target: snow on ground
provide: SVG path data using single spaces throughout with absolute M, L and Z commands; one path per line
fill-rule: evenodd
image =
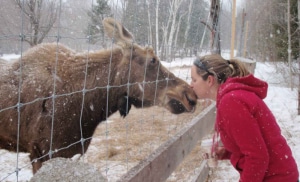
M 268 95 L 265 101 L 272 111 L 277 119 L 283 134 L 286 138 L 293 152 L 295 158 L 298 165 L 298 169 L 300 169 L 300 116 L 297 115 L 298 94 L 296 89 L 287 88 L 288 82 L 285 76 L 282 76 L 282 72 L 278 72 L 275 68 L 273 64 L 257 62 L 255 71 L 255 75 L 269 83 L 269 88 Z M 29 165 L 28 154 L 20 153 L 19 155 L 5 151 L 7 150 L 0 150 L 0 181 L 28 181 L 32 176 Z M 223 182 L 238 181 L 239 177 L 237 173 L 228 162 L 219 162 L 218 168 L 212 171 L 213 182 Z M 194 58 L 187 58 L 183 59 L 178 59 L 170 63 L 162 62 L 168 68 L 173 68 L 175 76 L 179 76 L 189 82 L 190 80 L 190 75 L 188 66 L 192 64 Z M 18 58 L 18 55 L 4 55 L 0 58 L 7 60 Z M 14 171 L 16 170 L 17 166 L 23 170 L 19 171 L 18 178 Z M 8 175 L 9 173 L 15 173 L 9 176 Z
M 21 56 L 17 54 L 3 54 L 2 58 L 1 56 L 0 58 L 1 58 L 5 60 L 10 60 L 17 59 Z

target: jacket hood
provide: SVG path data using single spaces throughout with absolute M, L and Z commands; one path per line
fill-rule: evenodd
M 262 99 L 264 99 L 267 95 L 268 84 L 266 82 L 259 79 L 253 76 L 253 74 L 251 74 L 244 77 L 238 77 L 228 78 L 225 83 L 220 86 L 218 91 L 217 98 L 217 105 L 222 97 L 227 93 L 236 90 L 243 90 L 255 93 L 256 95 Z

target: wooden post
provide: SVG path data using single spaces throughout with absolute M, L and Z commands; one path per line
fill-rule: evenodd
M 245 17 L 246 15 L 244 7 L 243 10 L 242 15 L 241 30 L 239 44 L 238 55 L 241 56 L 242 56 L 242 47 L 244 34 L 245 24 Z
M 248 34 L 248 26 L 249 22 L 247 20 L 246 25 L 246 30 L 244 40 L 244 44 L 243 57 L 246 57 L 247 44 Z
M 231 37 L 231 49 L 230 58 L 231 60 L 234 56 L 235 39 L 235 34 L 236 18 L 236 0 L 233 0 L 232 11 L 232 30 L 231 34 L 232 32 Z

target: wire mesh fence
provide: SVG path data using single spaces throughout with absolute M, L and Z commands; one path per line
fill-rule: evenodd
M 0 181 L 21 181 L 28 180 L 32 177 L 31 169 L 35 172 L 40 168 L 42 162 L 55 157 L 72 157 L 81 154 L 81 160 L 92 164 L 111 181 L 116 180 L 127 171 L 152 152 L 160 145 L 176 133 L 204 108 L 209 104 L 205 102 L 197 103 L 191 90 L 188 86 L 189 78 L 189 68 L 195 55 L 190 49 L 190 57 L 183 59 L 167 58 L 167 62 L 160 62 L 152 49 L 143 46 L 149 44 L 149 39 L 140 45 L 130 36 L 129 32 L 118 34 L 123 30 L 120 24 L 113 22 L 108 23 L 111 29 L 110 35 L 112 39 L 105 38 L 95 44 L 89 44 L 92 38 L 84 34 L 84 30 L 78 34 L 74 35 L 75 30 L 67 27 L 80 18 L 69 8 L 71 1 L 30 1 L 22 0 L 15 3 L 17 18 L 14 23 L 18 24 L 17 28 L 6 29 L 0 30 L 9 32 L 0 37 L 2 59 L 0 60 L 1 70 L 1 101 L 0 108 L 1 122 L 0 147 L 14 152 L 1 151 L 1 157 L 4 161 L 2 167 Z M 38 17 L 45 20 L 54 14 L 57 18 L 48 34 L 44 34 L 51 24 L 41 26 L 35 29 L 30 26 L 38 25 Z M 188 175 L 179 173 L 173 175 L 168 181 L 173 181 Z M 196 103 L 198 109 L 192 114 L 176 114 L 192 110 Z M 191 174 L 199 162 L 195 162 L 194 166 L 190 163 L 183 169 L 190 168 Z M 113 9 L 119 9 L 122 3 L 117 1 L 113 5 Z M 33 45 L 38 43 L 39 38 L 43 38 L 41 45 Z M 35 14 L 27 15 L 31 7 Z M 88 7 L 93 8 L 95 2 L 91 1 Z M 198 147 L 194 153 L 200 152 Z M 8 17 L 13 12 L 7 12 Z M 133 21 L 138 26 L 137 19 Z M 118 18 L 115 12 L 114 19 Z M 100 27 L 101 32 L 104 28 Z

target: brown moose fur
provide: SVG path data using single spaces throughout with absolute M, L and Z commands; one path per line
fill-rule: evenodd
M 164 67 L 160 63 L 159 59 L 154 53 L 152 49 L 147 47 L 143 48 L 133 42 L 131 34 L 118 22 L 111 18 L 106 18 L 103 22 L 106 33 L 117 42 L 113 49 L 84 53 L 78 53 L 60 44 L 54 43 L 42 44 L 32 48 L 25 52 L 20 59 L 12 63 L 1 63 L 1 67 L 7 67 L 0 74 L 0 148 L 16 152 L 19 145 L 18 151 L 30 153 L 34 173 L 41 167 L 42 163 L 52 157 L 63 157 L 68 158 L 80 153 L 86 152 L 95 129 L 99 123 L 118 110 L 124 118 L 129 112 L 131 105 L 138 107 L 149 107 L 155 105 L 159 105 L 164 107 L 176 114 L 193 111 L 196 103 L 196 97 L 192 90 L 187 83 L 176 77 Z

